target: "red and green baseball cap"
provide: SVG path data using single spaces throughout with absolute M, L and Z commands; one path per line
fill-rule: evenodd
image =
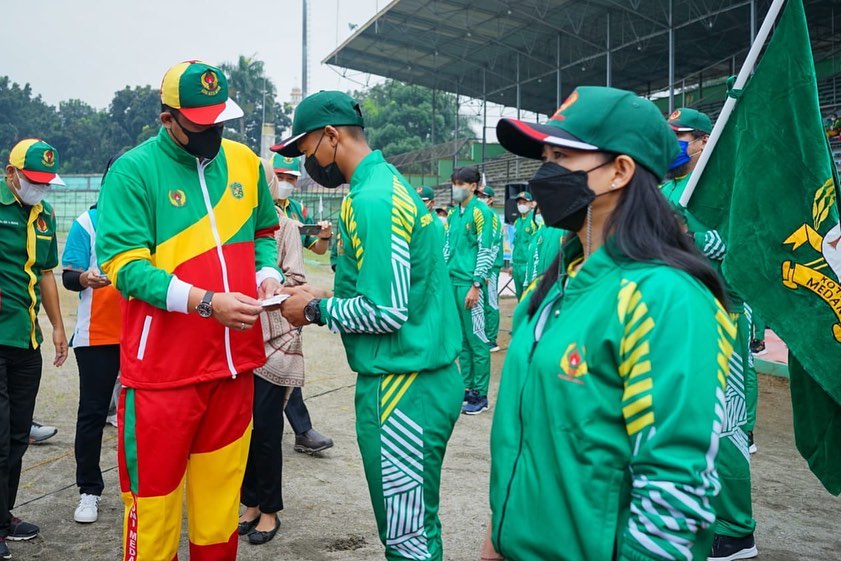
M 285 157 L 279 154 L 274 154 L 272 161 L 272 166 L 275 173 L 282 173 L 292 175 L 297 177 L 301 176 L 300 169 L 300 162 L 298 158 Z
M 515 200 L 523 199 L 529 202 L 533 202 L 533 197 L 530 192 L 526 191 L 521 191 L 523 192 L 520 192 L 516 195 Z
M 30 182 L 42 184 L 65 185 L 62 179 L 58 176 L 57 171 L 59 167 L 59 159 L 57 150 L 43 140 L 31 138 L 23 140 L 16 144 L 9 154 L 9 164 L 19 170 Z
M 666 122 L 655 104 L 629 91 L 608 87 L 582 86 L 573 91 L 547 123 L 543 124 L 529 123 L 513 119 L 501 119 L 497 126 L 497 137 L 501 144 L 512 153 L 531 159 L 541 159 L 544 144 L 579 150 L 609 152 L 628 155 L 659 178 L 664 177 L 669 165 L 679 153 L 679 146 L 674 132 Z
M 161 87 L 161 103 L 178 110 L 190 121 L 199 125 L 210 125 L 243 117 L 243 111 L 229 96 L 227 80 L 220 69 L 203 62 L 194 60 L 180 63 L 170 68 L 165 74 Z
M 303 155 L 297 146 L 297 142 L 308 133 L 329 126 L 354 126 L 365 127 L 359 103 L 346 93 L 335 91 L 321 91 L 304 99 L 296 108 L 293 119 L 292 133 L 290 137 L 271 147 L 271 150 L 288 157 L 297 157 Z
M 697 131 L 709 134 L 712 132 L 712 123 L 708 115 L 695 109 L 685 107 L 676 109 L 668 118 L 668 123 L 675 132 L 686 132 Z

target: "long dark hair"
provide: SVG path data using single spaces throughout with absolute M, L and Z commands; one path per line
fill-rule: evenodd
M 625 186 L 618 204 L 605 224 L 606 251 L 614 261 L 659 262 L 686 272 L 704 284 L 723 305 L 727 305 L 726 293 L 721 279 L 706 261 L 690 237 L 683 232 L 676 214 L 659 190 L 657 178 L 649 171 L 637 164 L 635 173 L 629 184 Z M 560 252 L 546 272 L 532 295 L 528 310 L 530 316 L 535 313 L 552 286 L 557 282 L 562 261 Z

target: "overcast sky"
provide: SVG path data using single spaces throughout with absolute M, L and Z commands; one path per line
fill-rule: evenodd
M 200 59 L 215 64 L 236 60 L 240 54 L 256 56 L 265 62 L 267 73 L 277 86 L 280 100 L 287 100 L 293 86 L 300 86 L 302 62 L 302 0 L 46 0 L 13 2 L 3 0 L 2 7 L 4 25 L 0 51 L 0 75 L 8 75 L 13 82 L 27 83 L 50 104 L 75 97 L 99 108 L 107 107 L 115 91 L 124 87 L 149 84 L 157 89 L 167 68 L 183 60 Z M 352 33 L 348 24 L 362 25 L 386 4 L 388 0 L 310 0 L 310 92 L 322 89 L 358 89 L 360 85 L 342 77 L 319 62 Z M 365 83 L 367 75 L 350 72 L 349 77 Z

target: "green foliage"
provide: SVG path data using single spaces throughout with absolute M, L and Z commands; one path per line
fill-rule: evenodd
M 365 120 L 367 136 L 372 148 L 382 150 L 386 157 L 453 140 L 457 105 L 455 95 L 419 86 L 409 85 L 393 80 L 392 79 L 361 92 L 354 92 L 353 96 L 360 102 Z M 472 136 L 471 126 L 476 119 L 459 116 L 459 137 Z
M 160 90 L 151 86 L 127 86 L 115 93 L 107 110 L 99 110 L 80 100 L 61 101 L 57 107 L 48 104 L 38 95 L 34 95 L 29 84 L 21 86 L 5 76 L 0 76 L 0 161 L 5 165 L 12 147 L 23 138 L 40 137 L 57 148 L 61 164 L 60 174 L 100 173 L 111 156 L 124 149 L 131 148 L 156 135 L 160 126 Z M 264 98 L 266 122 L 273 122 L 278 130 L 291 127 L 291 106 L 276 102 L 276 87 L 265 75 L 263 62 L 251 57 L 241 56 L 235 64 L 220 65 L 228 77 L 232 96 L 243 108 L 246 117 L 227 125 L 226 136 L 245 143 L 259 153 Z

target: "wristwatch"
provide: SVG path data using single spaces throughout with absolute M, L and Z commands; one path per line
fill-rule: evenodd
M 472 286 L 475 288 L 480 288 L 482 287 L 482 283 L 478 281 L 473 281 Z
M 199 304 L 195 308 L 198 315 L 204 318 L 208 318 L 212 316 L 213 311 L 212 306 L 212 299 L 215 293 L 211 291 L 207 291 Z
M 304 316 L 307 321 L 312 324 L 323 325 L 321 321 L 320 303 L 320 299 L 316 298 L 308 302 L 304 309 Z

